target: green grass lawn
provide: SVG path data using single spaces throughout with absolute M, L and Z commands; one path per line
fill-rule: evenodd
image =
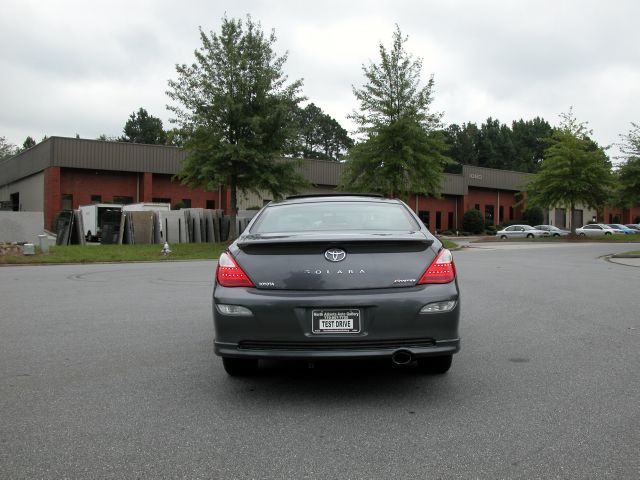
M 195 260 L 217 260 L 220 254 L 227 248 L 227 244 L 199 243 L 191 243 L 187 244 L 171 244 L 172 253 L 166 256 L 161 253 L 162 245 L 92 245 L 52 246 L 48 254 L 43 254 L 37 250 L 36 255 L 29 256 L 19 255 L 8 255 L 0 256 L 0 264 L 53 264 L 76 263 L 125 262 L 150 261 Z M 457 248 L 457 244 L 446 239 L 442 239 L 444 246 L 450 249 Z
M 52 246 L 48 254 L 43 254 L 39 252 L 32 256 L 16 255 L 8 255 L 0 256 L 0 264 L 42 264 L 120 262 L 153 261 L 188 260 L 210 260 L 217 259 L 222 251 L 226 249 L 226 244 L 202 243 L 191 243 L 187 244 L 174 244 L 170 246 L 172 253 L 166 256 L 162 255 L 162 245 L 92 245 Z
M 440 238 L 439 240 L 442 242 L 444 247 L 448 249 L 454 249 L 458 247 L 458 244 L 452 241 L 446 239 Z

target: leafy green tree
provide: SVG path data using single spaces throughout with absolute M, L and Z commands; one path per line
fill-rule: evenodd
M 465 123 L 460 126 L 456 124 L 450 125 L 445 131 L 445 140 L 448 146 L 447 155 L 455 161 L 461 164 L 472 165 L 478 166 L 478 157 L 477 146 L 479 134 L 479 130 L 476 124 L 472 123 Z
M 515 156 L 515 151 L 512 140 L 512 133 L 508 126 L 499 122 L 499 120 L 490 117 L 481 125 L 477 142 L 477 147 L 478 165 L 482 167 L 501 169 L 511 169 L 512 163 Z
M 531 226 L 542 224 L 544 219 L 544 212 L 539 206 L 533 205 L 528 207 L 523 211 L 522 216 L 523 221 L 527 224 Z
M 168 107 L 173 113 L 185 140 L 184 145 L 187 155 L 177 176 L 186 185 L 212 190 L 228 184 L 231 195 L 231 239 L 236 236 L 237 191 L 269 191 L 274 199 L 296 191 L 305 183 L 292 161 L 282 161 L 281 157 L 286 144 L 295 133 L 293 119 L 296 106 L 301 100 L 299 93 L 302 82 L 297 80 L 289 84 L 283 70 L 287 55 L 277 56 L 273 48 L 276 41 L 275 33 L 265 36 L 260 25 L 247 16 L 245 20 L 223 18 L 220 33 L 200 31 L 201 47 L 195 51 L 195 62 L 191 65 L 176 65 L 177 80 L 170 80 L 167 94 L 176 104 Z
M 591 208 L 601 207 L 609 200 L 613 186 L 610 162 L 603 150 L 589 138 L 591 131 L 587 129 L 586 123 L 576 121 L 572 108 L 568 112 L 560 115 L 562 120 L 559 128 L 555 130 L 550 140 L 550 146 L 545 150 L 544 157 L 539 171 L 527 186 L 529 204 L 547 208 L 553 206 L 569 208 L 571 212 L 571 230 L 574 235 L 576 226 L 572 222 L 576 204 L 580 203 Z
M 480 211 L 476 209 L 470 209 L 464 213 L 462 221 L 462 226 L 464 231 L 469 232 L 474 234 L 478 234 L 482 233 L 485 229 L 485 222 L 483 217 Z
M 348 153 L 346 165 L 342 178 L 341 188 L 405 196 L 416 193 L 439 196 L 440 192 L 443 165 L 452 162 L 443 153 L 446 149 L 443 132 L 439 131 L 442 114 L 430 111 L 434 81 L 432 76 L 425 87 L 419 86 L 423 60 L 414 58 L 403 48 L 408 38 L 403 36 L 397 25 L 391 49 L 387 49 L 383 44 L 379 45 L 380 63 L 361 67 L 367 82 L 361 89 L 353 88 L 354 94 L 360 105 L 359 112 L 354 111 L 350 117 L 357 123 L 359 132 L 364 135 L 364 140 L 353 147 Z
M 125 124 L 123 131 L 124 135 L 118 141 L 144 144 L 155 144 L 160 145 L 166 143 L 167 135 L 163 128 L 162 121 L 158 118 L 148 114 L 145 108 L 141 108 L 136 112 L 132 113 Z
M 632 122 L 631 124 L 633 128 L 625 135 L 621 135 L 622 140 L 623 140 L 621 144 L 619 144 L 621 150 L 623 154 L 623 158 L 629 159 L 632 158 L 640 158 L 640 125 Z
M 294 120 L 298 128 L 297 135 L 292 139 L 291 143 L 287 148 L 287 153 L 297 158 L 312 158 L 332 160 L 338 161 L 342 159 L 347 150 L 353 146 L 354 142 L 349 136 L 347 131 L 333 118 L 325 113 L 312 102 L 304 108 L 296 108 Z
M 552 136 L 553 129 L 547 121 L 539 117 L 537 117 L 532 120 L 520 120 L 512 122 L 511 129 L 512 133 L 511 137 L 514 151 L 514 157 L 509 168 L 513 170 L 531 173 L 537 172 L 544 156 L 544 151 L 547 147 L 546 139 Z
M 16 146 L 7 141 L 5 137 L 0 136 L 0 160 L 6 158 L 10 157 L 16 154 Z
M 22 151 L 26 150 L 35 146 L 36 145 L 36 141 L 30 136 L 27 136 L 22 146 Z
M 625 135 L 621 135 L 623 142 L 619 145 L 625 161 L 619 168 L 617 172 L 616 193 L 615 204 L 620 207 L 627 208 L 640 204 L 640 125 L 632 123 L 632 129 Z

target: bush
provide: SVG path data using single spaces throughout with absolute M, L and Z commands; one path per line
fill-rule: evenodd
M 523 221 L 530 226 L 542 224 L 544 220 L 544 212 L 540 207 L 536 206 L 531 206 L 524 210 L 523 215 Z
M 485 223 L 481 213 L 475 209 L 471 209 L 464 213 L 462 222 L 463 230 L 469 232 L 476 234 L 482 233 L 485 229 Z

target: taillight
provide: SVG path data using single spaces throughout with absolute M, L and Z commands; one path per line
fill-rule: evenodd
M 441 284 L 448 283 L 454 280 L 456 275 L 455 270 L 455 266 L 451 252 L 446 249 L 442 249 L 424 273 L 417 283 L 420 284 L 432 283 Z
M 225 252 L 220 255 L 216 272 L 216 279 L 218 284 L 227 287 L 254 287 L 254 284 L 244 271 L 239 267 L 231 255 Z

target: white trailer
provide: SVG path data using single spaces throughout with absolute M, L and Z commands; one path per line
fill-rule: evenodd
M 169 203 L 147 202 L 138 203 L 128 204 L 123 206 L 122 210 L 126 212 L 129 211 L 170 211 L 171 207 Z
M 97 204 L 85 205 L 79 207 L 82 217 L 84 229 L 84 235 L 87 241 L 98 241 L 101 236 L 102 230 L 102 218 L 105 211 L 110 210 L 122 211 L 123 205 L 119 204 L 115 204 L 95 203 Z

